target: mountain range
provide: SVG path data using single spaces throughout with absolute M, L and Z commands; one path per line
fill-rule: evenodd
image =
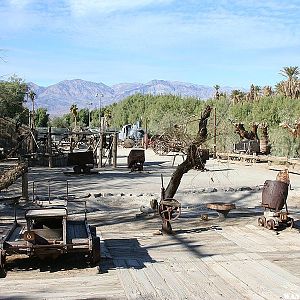
M 72 104 L 76 104 L 79 109 L 84 108 L 94 109 L 108 105 L 122 100 L 129 96 L 137 93 L 157 95 L 162 94 L 168 94 L 179 95 L 183 97 L 193 96 L 203 100 L 213 97 L 215 90 L 213 87 L 182 82 L 175 81 L 153 80 L 147 83 L 121 83 L 109 86 L 102 83 L 98 83 L 77 79 L 65 80 L 49 86 L 45 88 L 34 83 L 29 83 L 29 88 L 36 93 L 36 106 L 46 108 L 48 112 L 51 116 L 56 115 L 61 115 L 68 112 Z M 229 93 L 235 88 L 227 87 L 221 87 L 219 91 Z

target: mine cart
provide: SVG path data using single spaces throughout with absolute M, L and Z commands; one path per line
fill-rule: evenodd
M 258 224 L 272 230 L 281 226 L 281 225 L 293 227 L 294 219 L 288 216 L 288 210 L 286 200 L 287 200 L 288 190 L 289 184 L 281 181 L 275 180 L 276 181 L 267 180 L 264 184 L 262 195 L 262 205 L 265 209 L 263 217 L 258 217 Z
M 25 213 L 25 219 L 26 223 L 21 223 L 15 219 L 15 221 L 8 233 L 0 241 L 0 277 L 6 277 L 6 256 L 16 254 L 25 254 L 30 257 L 35 256 L 41 259 L 49 258 L 54 259 L 60 255 L 67 253 L 80 253 L 88 257 L 91 264 L 97 264 L 100 260 L 100 238 L 96 236 L 96 227 L 88 225 L 86 217 L 79 219 L 75 219 L 70 216 L 66 207 L 62 206 L 39 208 L 28 209 Z
M 254 140 L 243 140 L 239 142 L 234 144 L 234 147 L 233 152 L 238 153 L 249 154 L 247 155 L 258 154 L 260 151 L 260 146 L 258 141 Z
M 128 157 L 128 168 L 132 169 L 130 170 L 133 171 L 137 171 L 135 170 L 142 171 L 143 169 L 143 165 L 145 161 L 145 156 L 144 149 L 132 149 L 129 154 Z
M 69 166 L 73 166 L 73 169 L 76 174 L 78 174 L 82 172 L 86 174 L 90 172 L 94 165 L 94 162 L 93 151 L 83 151 L 81 152 L 76 152 L 68 153 L 68 164 Z

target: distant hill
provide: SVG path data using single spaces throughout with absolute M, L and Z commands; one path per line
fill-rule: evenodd
M 69 112 L 69 109 L 72 104 L 77 104 L 78 108 L 88 108 L 93 109 L 99 107 L 99 105 L 104 106 L 116 102 L 118 102 L 129 96 L 137 93 L 158 95 L 161 94 L 169 94 L 180 95 L 184 97 L 191 96 L 196 97 L 202 100 L 207 99 L 213 96 L 215 92 L 213 87 L 188 83 L 173 81 L 157 80 L 153 80 L 147 83 L 122 83 L 114 85 L 110 87 L 102 83 L 98 83 L 76 79 L 71 80 L 65 80 L 53 85 L 46 87 L 39 86 L 33 83 L 28 84 L 34 91 L 37 95 L 36 102 L 37 107 L 45 107 L 51 115 L 60 115 Z M 220 91 L 229 93 L 235 88 L 225 87 L 221 87 Z

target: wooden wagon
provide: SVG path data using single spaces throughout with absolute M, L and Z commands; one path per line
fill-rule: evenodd
M 81 219 L 74 219 L 69 216 L 67 208 L 62 206 L 58 207 L 52 207 L 28 209 L 25 213 L 25 224 L 16 220 L 15 221 L 6 235 L 0 241 L 0 277 L 6 277 L 6 256 L 16 254 L 25 254 L 30 257 L 35 256 L 41 259 L 50 258 L 54 259 L 60 255 L 67 253 L 79 253 L 86 254 L 89 259 L 91 264 L 97 264 L 100 260 L 100 238 L 96 236 L 96 227 L 88 225 L 86 217 Z

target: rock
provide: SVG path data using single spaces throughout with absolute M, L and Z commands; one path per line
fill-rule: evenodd
M 209 193 L 217 192 L 217 189 L 212 187 L 209 187 L 205 189 L 204 192 Z
M 107 197 L 114 196 L 114 194 L 110 193 L 104 193 L 104 196 Z
M 237 191 L 250 191 L 253 189 L 251 187 L 243 186 L 245 187 L 240 187 L 235 190 Z
M 150 213 L 154 213 L 155 212 L 151 207 L 147 207 L 143 205 L 140 207 L 140 210 L 141 212 L 149 214 Z

